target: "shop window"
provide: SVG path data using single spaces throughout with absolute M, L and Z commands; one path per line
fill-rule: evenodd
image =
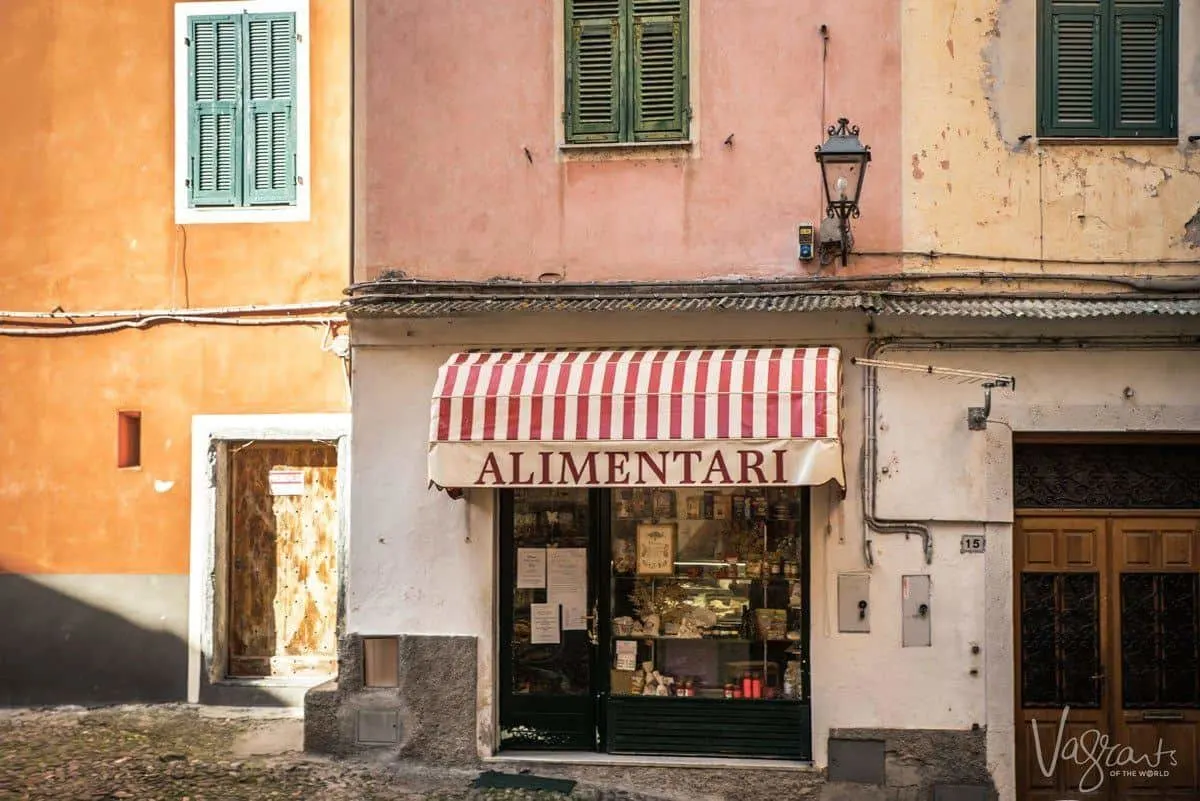
M 809 587 L 808 494 L 802 486 L 727 489 L 673 488 L 529 488 L 500 493 L 500 748 L 603 751 L 612 753 L 812 759 L 809 696 Z
M 707 753 L 740 756 L 806 757 L 808 735 L 808 557 L 803 490 L 797 488 L 759 490 L 614 489 L 611 513 L 611 577 L 609 751 L 631 753 Z
M 801 497 L 798 489 L 736 494 L 730 491 L 616 490 L 613 498 L 612 569 L 613 694 L 724 698 L 734 700 L 803 700 L 808 696 L 804 673 L 804 628 L 805 586 L 800 537 Z

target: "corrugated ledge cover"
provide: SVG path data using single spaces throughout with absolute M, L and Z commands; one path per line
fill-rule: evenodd
M 487 298 L 478 296 L 425 298 L 361 297 L 347 301 L 346 310 L 351 317 L 429 318 L 524 312 L 717 311 L 795 312 L 850 311 L 898 316 L 991 318 L 1069 319 L 1126 316 L 1177 316 L 1200 315 L 1200 298 L 1134 295 L 1126 297 L 1076 298 L 1028 297 L 923 295 L 853 292 L 846 293 L 818 292 L 792 295 L 723 295 L 679 297 L 628 296 Z

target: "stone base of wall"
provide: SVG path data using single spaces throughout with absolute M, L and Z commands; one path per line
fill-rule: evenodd
M 830 755 L 829 782 L 822 792 L 822 801 L 992 801 L 998 796 L 987 767 L 986 750 L 986 728 L 968 730 L 868 729 L 833 729 L 830 733 Z
M 339 658 L 340 678 L 310 689 L 305 698 L 305 750 L 342 756 L 382 757 L 432 765 L 465 767 L 577 780 L 597 798 L 646 799 L 701 798 L 777 801 L 782 798 L 818 801 L 994 801 L 995 791 L 986 767 L 985 731 L 903 730 L 833 730 L 830 734 L 839 755 L 835 765 L 832 747 L 829 777 L 820 769 L 729 768 L 579 764 L 480 760 L 476 751 L 476 639 L 470 637 L 396 636 L 399 666 L 397 687 L 364 687 L 361 638 L 353 634 L 343 641 Z
M 305 696 L 305 750 L 342 756 L 386 752 L 391 756 L 438 764 L 469 764 L 477 762 L 475 743 L 476 677 L 476 639 L 472 637 L 398 635 L 398 681 L 395 687 L 380 688 L 364 686 L 362 637 L 350 634 L 339 646 L 339 678 L 311 689 Z

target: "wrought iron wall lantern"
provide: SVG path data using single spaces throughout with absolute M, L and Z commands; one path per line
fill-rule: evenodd
M 851 126 L 847 118 L 839 118 L 837 125 L 828 127 L 828 139 L 816 149 L 815 156 L 821 168 L 824 192 L 827 204 L 827 217 L 821 228 L 822 263 L 828 263 L 830 251 L 840 251 L 842 266 L 846 265 L 853 241 L 849 220 L 860 216 L 859 203 L 866 169 L 871 159 L 870 149 L 859 140 L 859 126 Z

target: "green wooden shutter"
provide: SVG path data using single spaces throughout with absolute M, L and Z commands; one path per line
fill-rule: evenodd
M 296 202 L 296 155 L 297 145 L 296 112 L 296 35 L 294 14 L 247 14 L 245 26 L 246 78 L 245 129 L 246 133 L 245 163 L 246 205 L 288 205 Z
M 621 130 L 621 0 L 568 0 L 566 69 L 567 81 L 566 137 L 568 142 L 619 142 Z
M 1104 136 L 1105 106 L 1102 90 L 1102 46 L 1103 8 L 1101 0 L 1044 0 L 1043 4 L 1039 105 L 1040 134 L 1048 136 Z
M 632 0 L 633 43 L 632 96 L 633 137 L 635 141 L 669 140 L 686 139 L 688 108 L 687 71 L 686 0 Z
M 1176 75 L 1174 11 L 1178 8 L 1175 0 L 1119 0 L 1113 4 L 1110 46 L 1113 57 L 1113 99 L 1112 134 L 1116 136 L 1159 137 L 1175 135 Z
M 242 177 L 241 146 L 242 141 L 241 24 L 239 16 L 200 16 L 189 18 L 189 204 L 195 207 L 240 205 Z

